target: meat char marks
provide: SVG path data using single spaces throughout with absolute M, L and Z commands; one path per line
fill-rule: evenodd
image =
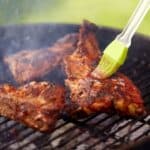
M 86 21 L 85 21 L 82 26 L 80 30 L 79 37 L 79 41 L 76 49 L 74 53 L 66 57 L 64 61 L 66 74 L 67 74 L 67 79 L 64 81 L 70 93 L 70 101 L 74 104 L 79 106 L 78 110 L 86 112 L 87 114 L 91 114 L 97 112 L 106 112 L 110 111 L 114 109 L 119 113 L 125 115 L 132 116 L 136 116 L 144 114 L 145 110 L 143 105 L 143 101 L 138 90 L 131 80 L 130 80 L 124 75 L 120 73 L 117 73 L 113 76 L 107 79 L 103 80 L 99 80 L 91 76 L 92 72 L 96 66 L 101 56 L 101 53 L 98 47 L 98 44 L 95 36 L 96 34 L 96 26 Z
M 23 123 L 30 127 L 34 128 L 40 131 L 45 131 L 49 132 L 52 131 L 55 126 L 56 121 L 59 119 L 60 112 L 64 109 L 64 88 L 55 85 L 47 82 L 31 82 L 29 83 L 24 85 L 17 88 L 14 87 L 10 85 L 6 84 L 0 86 L 0 115 Z
M 81 112 L 85 113 L 87 116 L 97 112 L 111 112 L 112 110 L 124 115 L 136 117 L 144 114 L 145 110 L 141 96 L 139 91 L 130 79 L 121 73 L 117 73 L 111 77 L 107 79 L 100 80 L 92 76 L 93 71 L 97 65 L 101 57 L 101 53 L 96 37 L 97 27 L 86 20 L 80 28 L 79 34 L 70 34 L 56 42 L 53 46 L 46 49 L 47 50 L 27 51 L 22 51 L 10 56 L 4 58 L 5 64 L 6 62 L 13 76 L 17 83 L 21 83 L 33 80 L 50 72 L 59 65 L 63 66 L 66 77 L 64 86 L 56 85 L 52 83 L 41 81 L 43 82 L 37 82 L 33 81 L 17 87 L 11 85 L 5 84 L 0 85 L 0 115 L 23 123 L 30 127 L 34 128 L 40 131 L 49 132 L 53 130 L 57 121 L 60 117 L 61 112 L 67 112 L 68 114 L 73 116 Z
M 4 62 L 7 64 L 10 71 L 13 77 L 17 83 L 21 83 L 20 84 L 25 82 L 34 80 L 43 76 L 50 72 L 59 65 L 61 64 L 63 58 L 68 55 L 72 53 L 76 46 L 78 35 L 74 33 L 75 34 L 69 34 L 62 38 L 57 41 L 56 42 L 53 46 L 46 49 L 32 50 L 23 50 L 15 54 L 4 57 Z

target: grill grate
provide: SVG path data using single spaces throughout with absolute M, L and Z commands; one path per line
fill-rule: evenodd
M 103 113 L 101 114 L 97 114 L 93 116 L 81 121 L 77 121 L 73 119 L 67 118 L 66 117 L 66 121 L 60 120 L 57 125 L 55 130 L 50 134 L 45 134 L 38 132 L 36 132 L 32 129 L 30 129 L 13 121 L 10 121 L 2 117 L 0 119 L 0 134 L 2 135 L 0 141 L 0 149 L 47 149 L 91 149 L 115 149 L 120 146 L 124 143 L 128 143 L 132 141 L 136 141 L 146 136 L 150 136 L 150 115 L 146 116 L 137 120 L 129 118 L 124 118 L 119 116 L 115 114 L 107 114 Z M 121 71 L 131 77 L 131 78 L 140 89 L 143 95 L 145 102 L 145 104 L 148 108 L 150 105 L 150 82 L 148 82 L 150 79 L 150 73 L 149 75 L 150 68 L 150 64 L 146 62 L 141 62 L 136 59 L 132 64 L 128 65 L 124 68 L 123 67 Z

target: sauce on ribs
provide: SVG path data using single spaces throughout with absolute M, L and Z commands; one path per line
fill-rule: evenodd
M 101 80 L 94 78 L 91 74 L 101 56 L 101 55 L 96 38 L 96 26 L 86 21 L 85 21 L 82 26 L 80 30 L 79 37 L 79 41 L 76 49 L 73 54 L 67 56 L 65 60 L 64 60 L 67 77 L 65 81 L 67 87 L 70 94 L 70 101 L 79 106 L 79 110 L 81 110 L 89 114 L 101 111 L 102 112 L 106 112 L 110 111 L 114 109 L 121 114 L 132 116 L 136 116 L 141 115 L 145 112 L 142 99 L 139 91 L 136 87 L 131 80 L 128 79 L 125 75 L 118 73 L 111 77 L 107 79 Z

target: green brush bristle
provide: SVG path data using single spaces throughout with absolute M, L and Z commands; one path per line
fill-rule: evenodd
M 96 73 L 97 72 L 101 78 L 105 78 L 110 76 L 117 71 L 119 67 L 123 64 L 125 60 L 127 55 L 128 49 L 124 44 L 116 40 L 115 40 L 109 44 L 104 51 L 104 53 L 99 63 L 94 72 Z
M 98 71 L 99 69 L 102 75 L 103 73 L 103 76 L 108 77 L 111 75 L 116 72 L 120 65 L 112 58 L 108 55 L 106 54 L 104 55 L 103 56 L 98 66 L 97 67 Z

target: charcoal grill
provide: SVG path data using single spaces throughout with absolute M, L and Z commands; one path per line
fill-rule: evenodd
M 84 150 L 91 149 L 95 150 L 108 149 L 123 149 L 124 146 L 141 140 L 146 137 L 150 137 L 150 114 L 138 119 L 128 118 L 122 117 L 116 114 L 110 114 L 100 113 L 78 121 L 64 116 L 64 120 L 59 120 L 55 129 L 51 134 L 46 134 L 38 132 L 32 129 L 13 121 L 0 117 L 0 149 L 7 149 L 11 150 L 22 149 L 26 150 L 41 149 L 49 150 L 53 149 L 66 150 Z M 48 47 L 54 43 L 54 41 L 68 33 L 73 33 L 78 31 L 79 27 L 78 25 L 48 24 L 34 25 L 19 25 L 0 27 L 0 57 L 2 58 L 4 54 L 8 53 L 14 53 L 22 49 L 32 49 Z M 132 79 L 136 85 L 140 88 L 147 110 L 149 110 L 150 104 L 150 38 L 140 35 L 136 35 L 133 40 L 133 43 L 129 51 L 129 56 L 124 66 L 120 70 Z M 104 27 L 100 27 L 97 36 L 102 49 L 120 32 L 117 30 Z M 0 82 L 12 82 L 8 72 L 7 73 L 4 65 L 0 61 Z

